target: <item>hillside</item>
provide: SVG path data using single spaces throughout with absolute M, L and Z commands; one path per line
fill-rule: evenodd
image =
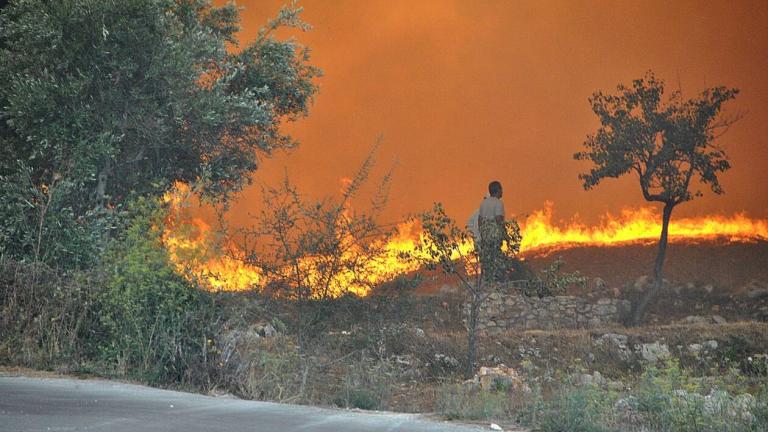
M 725 239 L 716 239 L 670 243 L 665 264 L 665 278 L 676 284 L 711 285 L 724 295 L 743 294 L 752 280 L 768 281 L 768 241 L 756 240 L 750 243 L 740 242 L 729 242 Z M 581 246 L 540 249 L 526 254 L 522 257 L 535 269 L 546 267 L 559 256 L 565 261 L 564 271 L 572 272 L 577 271 L 589 278 L 589 289 L 594 289 L 596 277 L 604 280 L 604 288 L 621 290 L 649 273 L 656 255 L 656 243 L 635 243 L 613 246 Z M 422 272 L 423 281 L 415 291 L 421 294 L 434 294 L 454 283 L 438 272 Z M 575 295 L 583 293 L 571 292 Z

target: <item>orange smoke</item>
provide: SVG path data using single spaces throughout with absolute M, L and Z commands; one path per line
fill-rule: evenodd
M 164 196 L 169 208 L 163 240 L 171 258 L 180 273 L 201 281 L 210 290 L 242 290 L 262 288 L 269 282 L 259 269 L 244 262 L 244 255 L 236 246 L 217 236 L 216 231 L 201 218 L 192 216 L 185 204 L 190 189 L 185 185 L 177 185 L 177 190 Z M 575 220 L 567 223 L 553 223 L 553 204 L 548 202 L 543 209 L 532 213 L 520 223 L 523 235 L 521 250 L 522 254 L 545 250 L 561 249 L 577 245 L 609 246 L 637 242 L 656 242 L 661 229 L 659 213 L 650 208 L 625 209 L 617 216 L 606 214 L 597 226 L 587 226 Z M 335 297 L 348 293 L 364 296 L 375 286 L 393 279 L 398 275 L 417 270 L 418 264 L 401 258 L 403 253 L 413 254 L 423 235 L 417 223 L 412 221 L 400 224 L 391 237 L 378 240 L 371 249 L 376 251 L 357 272 L 339 271 L 327 285 L 329 292 L 312 294 Z M 705 239 L 722 238 L 732 242 L 748 242 L 768 239 L 768 220 L 751 219 L 742 213 L 731 216 L 711 216 L 673 219 L 670 225 L 670 242 L 696 241 Z M 307 283 L 310 287 L 324 276 L 315 271 L 318 266 L 319 257 L 308 257 L 300 264 L 307 277 Z M 465 243 L 456 254 L 468 254 L 473 248 L 472 243 Z M 345 249 L 347 254 L 359 253 L 358 249 L 354 246 Z

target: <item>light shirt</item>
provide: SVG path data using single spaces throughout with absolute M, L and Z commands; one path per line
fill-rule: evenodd
M 480 232 L 478 216 L 479 216 L 479 207 L 471 214 L 467 222 L 466 226 L 469 231 L 475 240 L 476 242 L 480 237 Z
M 483 220 L 494 220 L 498 216 L 502 216 L 504 219 L 505 213 L 503 202 L 498 198 L 490 196 L 484 199 L 480 206 L 479 211 L 479 217 Z

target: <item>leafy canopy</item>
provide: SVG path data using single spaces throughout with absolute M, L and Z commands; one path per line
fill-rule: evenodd
M 691 190 L 692 179 L 708 186 L 718 195 L 723 192 L 717 176 L 731 167 L 724 150 L 714 142 L 737 118 L 719 118 L 723 104 L 736 96 L 739 90 L 722 87 L 707 88 L 695 98 L 684 100 L 681 91 L 675 91 L 664 101 L 665 86 L 663 81 L 656 78 L 650 71 L 644 77 L 633 81 L 630 87 L 619 85 L 616 94 L 594 93 L 590 99 L 592 109 L 599 118 L 601 126 L 595 134 L 589 135 L 584 143 L 586 150 L 575 154 L 574 159 L 591 161 L 593 165 L 589 172 L 579 176 L 585 189 L 591 189 L 606 178 L 616 178 L 630 172 L 638 174 L 643 195 L 646 200 L 663 202 L 673 206 L 701 195 L 700 189 Z
M 108 210 L 121 206 L 130 195 L 160 195 L 176 181 L 191 183 L 208 199 L 222 200 L 245 184 L 262 157 L 278 149 L 293 147 L 297 142 L 279 130 L 282 123 L 305 115 L 317 88 L 313 81 L 321 72 L 309 64 L 309 51 L 292 40 L 276 40 L 273 32 L 281 27 L 308 28 L 299 18 L 300 9 L 288 6 L 262 29 L 256 41 L 237 51 L 238 9 L 232 4 L 218 8 L 203 0 L 18 0 L 0 11 L 0 149 L 0 201 L 11 201 L 0 216 L 21 218 L 12 226 L 0 222 L 0 249 L 43 253 L 34 243 L 49 236 L 43 234 L 68 226 L 90 226 Z M 71 215 L 52 228 L 48 215 Z

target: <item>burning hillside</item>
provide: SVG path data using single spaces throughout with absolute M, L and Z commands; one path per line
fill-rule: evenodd
M 233 243 L 220 237 L 203 218 L 193 216 L 185 204 L 190 190 L 183 186 L 165 197 L 169 209 L 163 241 L 180 273 L 199 278 L 212 290 L 242 290 L 264 288 L 270 281 L 261 269 L 246 263 L 245 254 Z M 525 256 L 543 255 L 576 247 L 605 247 L 656 242 L 660 231 L 660 216 L 652 208 L 625 209 L 617 216 L 607 214 L 596 226 L 588 226 L 577 221 L 566 223 L 553 222 L 553 203 L 547 203 L 544 208 L 524 218 L 520 223 L 523 236 L 520 252 Z M 391 280 L 397 275 L 417 270 L 417 263 L 402 258 L 403 253 L 413 253 L 423 237 L 417 222 L 410 221 L 399 224 L 393 235 L 385 239 L 373 239 L 375 254 L 357 271 L 341 271 L 328 285 L 333 287 L 331 295 L 340 295 L 345 292 L 366 295 L 372 287 Z M 751 243 L 768 240 L 768 220 L 752 219 L 741 213 L 731 216 L 711 216 L 673 219 L 670 226 L 670 241 L 674 243 L 691 243 L 717 239 L 729 243 Z M 301 264 L 311 276 L 321 257 L 308 257 Z M 468 242 L 462 244 L 457 254 L 470 252 L 473 246 Z M 344 253 L 355 254 L 357 246 L 351 243 Z

